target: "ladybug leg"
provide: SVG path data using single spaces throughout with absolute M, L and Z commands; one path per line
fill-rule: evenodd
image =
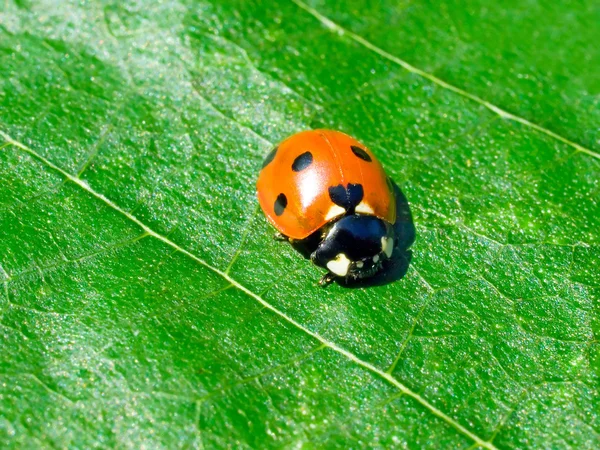
M 279 241 L 287 241 L 289 240 L 288 237 L 279 232 L 276 232 L 273 237 L 274 240 Z
M 323 287 L 325 287 L 330 284 L 334 280 L 336 276 L 330 272 L 328 272 L 321 278 L 318 284 Z

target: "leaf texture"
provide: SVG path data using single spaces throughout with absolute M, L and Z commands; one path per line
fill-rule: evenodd
M 2 448 L 488 448 L 598 448 L 600 444 L 599 381 L 600 215 L 599 92 L 598 7 L 592 2 L 432 2 L 300 1 L 30 2 L 7 1 L 0 9 L 0 437 Z M 393 283 L 361 289 L 316 286 L 321 272 L 288 246 L 272 240 L 272 231 L 256 205 L 254 183 L 263 158 L 278 141 L 296 131 L 320 127 L 343 130 L 369 145 L 409 200 L 417 233 L 406 277 Z

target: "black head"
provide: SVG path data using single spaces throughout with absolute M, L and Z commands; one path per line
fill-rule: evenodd
M 316 264 L 327 269 L 334 275 L 341 278 L 360 279 L 372 276 L 380 270 L 383 262 L 391 257 L 395 242 L 394 227 L 385 221 L 373 216 L 355 214 L 343 217 L 332 225 L 316 249 L 311 255 L 311 260 Z

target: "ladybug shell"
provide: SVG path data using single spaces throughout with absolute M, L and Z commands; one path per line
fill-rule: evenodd
M 328 130 L 311 130 L 298 133 L 286 139 L 266 157 L 257 182 L 257 192 L 260 205 L 270 222 L 285 236 L 299 240 L 306 238 L 328 222 L 349 212 L 375 216 L 385 220 L 391 224 L 395 222 L 396 214 L 393 188 L 381 165 L 370 150 L 353 138 L 341 132 Z

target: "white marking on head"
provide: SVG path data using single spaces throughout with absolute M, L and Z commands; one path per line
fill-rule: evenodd
M 357 261 L 356 263 L 356 267 L 360 269 L 361 267 L 362 269 L 364 265 L 363 261 Z
M 373 258 L 373 260 L 376 264 L 378 262 L 380 258 L 379 255 L 375 255 Z
M 329 210 L 325 217 L 326 220 L 328 221 L 343 214 L 345 214 L 346 210 L 340 206 L 334 204 Z
M 336 258 L 330 261 L 326 264 L 327 268 L 333 273 L 339 276 L 346 276 L 348 272 L 351 261 L 347 258 L 345 254 L 341 253 L 336 256 Z
M 355 212 L 364 214 L 368 214 L 370 215 L 374 214 L 374 211 L 371 206 L 363 201 L 362 201 L 355 207 Z
M 389 238 L 385 236 L 381 238 L 382 250 L 386 255 L 389 259 L 392 255 L 394 246 L 394 242 L 393 238 Z

